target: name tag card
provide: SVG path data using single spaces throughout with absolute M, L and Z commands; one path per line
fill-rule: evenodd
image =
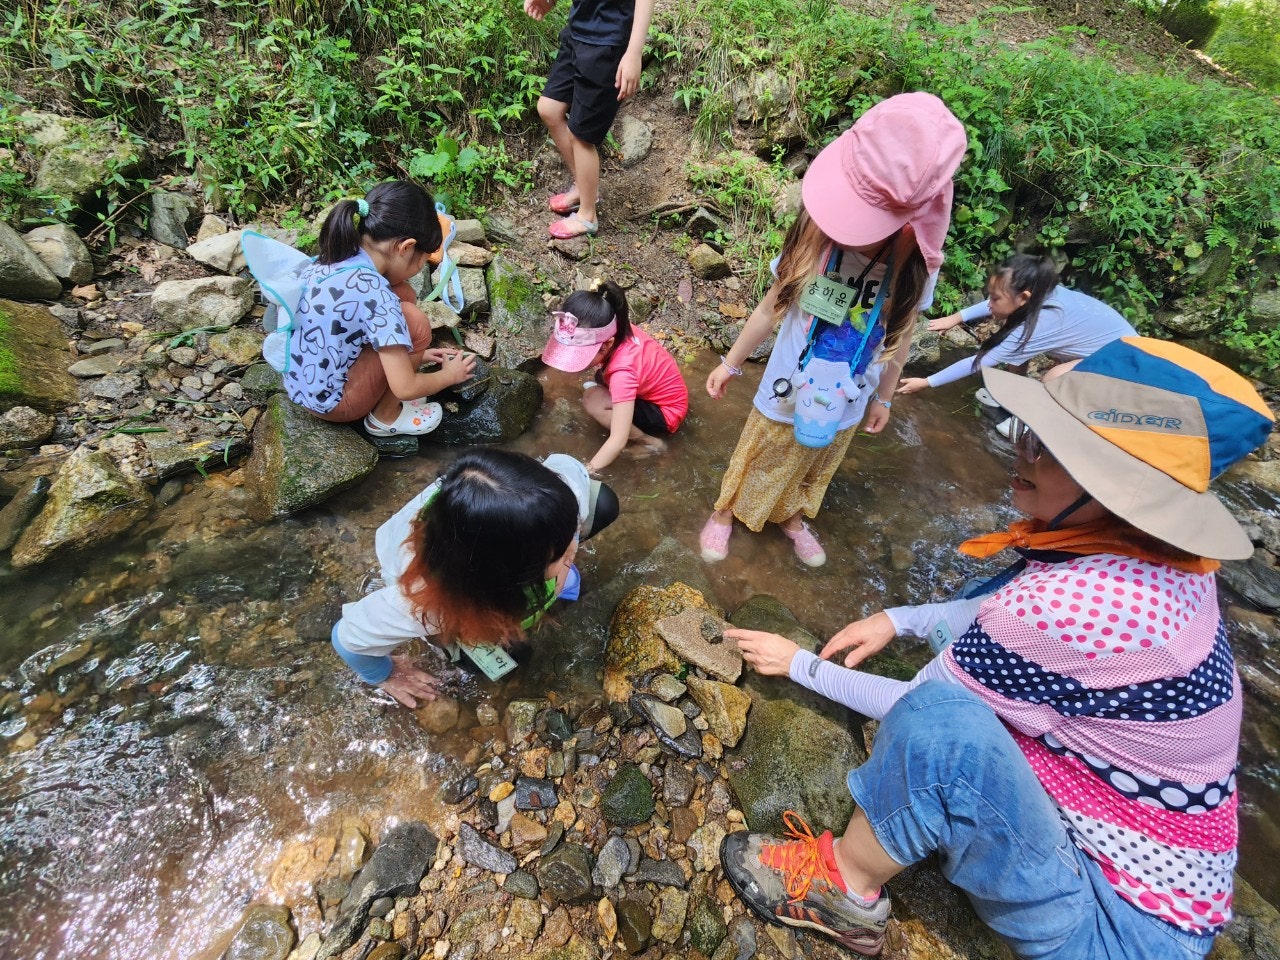
M 854 291 L 843 284 L 823 276 L 815 276 L 806 285 L 800 297 L 799 305 L 801 310 L 823 321 L 837 326 L 843 324 L 854 304 Z

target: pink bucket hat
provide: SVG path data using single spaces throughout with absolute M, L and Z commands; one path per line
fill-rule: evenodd
M 543 363 L 565 372 L 575 373 L 586 369 L 599 351 L 600 345 L 617 333 L 616 317 L 604 326 L 595 328 L 582 327 L 574 314 L 555 310 L 553 331 L 542 353 Z
M 953 194 L 952 178 L 968 146 L 964 127 L 936 95 L 916 92 L 893 96 L 870 108 L 854 124 L 816 157 L 803 179 L 802 196 L 806 211 L 823 232 L 841 246 L 866 246 L 882 241 L 907 223 L 911 225 L 929 271 L 937 271 L 943 260 L 942 248 L 949 225 Z

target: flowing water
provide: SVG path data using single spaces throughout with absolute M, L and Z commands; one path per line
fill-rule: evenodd
M 373 568 L 373 531 L 457 453 L 424 444 L 423 456 L 383 462 L 366 482 L 300 517 L 264 526 L 251 521 L 234 473 L 215 474 L 126 537 L 52 567 L 0 578 L 0 957 L 132 960 L 216 957 L 250 902 L 290 902 L 301 936 L 321 926 L 312 890 L 328 860 L 399 821 L 436 815 L 436 788 L 474 743 L 465 733 L 481 712 L 521 695 L 572 695 L 597 689 L 608 609 L 548 626 L 515 674 L 501 685 L 460 678 L 462 715 L 450 734 L 429 735 L 409 712 L 352 679 L 327 645 L 330 625 Z M 776 528 L 754 536 L 737 528 L 728 560 L 707 570 L 718 602 L 729 610 L 756 593 L 774 594 L 820 637 L 884 605 L 943 599 L 981 567 L 950 549 L 969 534 L 1001 528 L 1014 516 L 1007 504 L 1008 447 L 975 415 L 967 391 L 954 387 L 901 401 L 884 436 L 856 438 L 815 525 L 831 559 L 818 571 L 801 566 Z M 665 455 L 619 461 L 609 476 L 624 506 L 622 518 L 578 555 L 589 605 L 592 585 L 620 585 L 666 533 L 693 549 L 747 411 L 758 366 L 720 403 L 709 402 L 701 385 L 716 358 L 701 353 L 687 371 L 695 411 Z M 1242 763 L 1244 837 L 1240 871 L 1274 901 L 1280 888 L 1262 866 L 1280 850 L 1280 751 L 1278 633 L 1271 619 L 1240 611 L 1234 638 L 1250 695 Z M 514 449 L 590 456 L 604 436 L 579 410 L 577 379 L 547 372 L 544 412 Z M 1231 488 L 1233 501 L 1274 512 L 1276 503 L 1250 490 Z M 928 658 L 922 642 L 899 641 L 898 654 L 917 664 Z

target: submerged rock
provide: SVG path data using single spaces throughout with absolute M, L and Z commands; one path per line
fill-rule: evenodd
M 14 546 L 26 526 L 38 513 L 44 504 L 50 487 L 50 480 L 46 477 L 41 476 L 29 479 L 0 511 L 0 551 L 8 550 Z
M 34 566 L 66 551 L 84 548 L 105 541 L 130 528 L 150 511 L 152 497 L 148 489 L 137 479 L 121 472 L 107 454 L 82 447 L 71 454 L 52 483 L 45 506 L 23 532 L 13 550 L 12 563 L 17 569 Z
M 265 517 L 282 517 L 318 504 L 367 476 L 377 465 L 377 451 L 347 426 L 321 421 L 278 394 L 272 396 L 256 425 L 253 436 L 253 451 L 245 464 L 246 484 L 258 499 L 260 514 Z
M 47 414 L 58 413 L 79 398 L 75 380 L 66 373 L 71 360 L 65 335 L 59 323 L 46 308 L 0 299 L 0 410 L 22 405 Z M 0 223 L 0 234 L 5 229 Z M 5 258 L 0 251 L 0 262 Z
M 284 906 L 258 904 L 249 908 L 241 925 L 232 942 L 222 955 L 221 960 L 285 960 L 294 946 L 296 938 L 290 924 L 290 911 Z

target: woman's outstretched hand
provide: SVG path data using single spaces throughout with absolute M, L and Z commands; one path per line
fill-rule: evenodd
M 900 381 L 895 393 L 901 395 L 911 395 L 922 391 L 928 388 L 929 384 L 927 378 L 905 378 Z
M 378 686 L 403 705 L 412 709 L 418 706 L 417 700 L 434 700 L 439 692 L 439 681 L 429 673 L 414 665 L 411 657 L 404 655 L 392 655 L 393 666 L 391 675 Z
M 847 648 L 852 648 L 843 661 L 844 667 L 853 668 L 884 648 L 896 635 L 896 629 L 888 615 L 882 611 L 867 618 L 850 623 L 836 634 L 821 650 L 820 655 L 823 659 L 834 660 L 836 655 Z
M 736 629 L 724 630 L 724 638 L 736 641 L 745 661 L 758 672 L 764 675 L 779 676 L 789 676 L 791 662 L 799 648 L 797 644 L 779 635 L 760 631 Z

